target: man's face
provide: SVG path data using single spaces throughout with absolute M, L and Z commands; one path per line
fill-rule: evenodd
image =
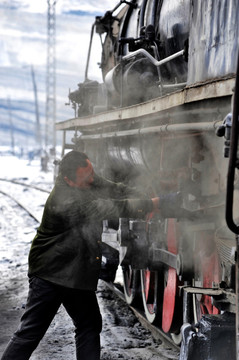
M 76 177 L 74 181 L 65 176 L 64 179 L 69 186 L 74 187 L 81 189 L 89 189 L 94 180 L 94 170 L 92 165 L 90 161 L 87 158 L 86 163 L 87 161 L 87 166 L 85 167 L 81 167 L 79 166 L 76 171 Z
M 94 170 L 92 165 L 90 161 L 87 159 L 86 161 L 88 165 L 86 166 L 88 167 L 78 167 L 76 171 L 75 187 L 82 189 L 85 189 L 90 188 L 90 187 L 94 180 Z

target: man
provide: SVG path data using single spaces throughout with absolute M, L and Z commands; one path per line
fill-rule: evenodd
M 86 360 L 100 360 L 100 336 L 102 321 L 95 293 L 101 265 L 101 232 L 102 220 L 123 217 L 138 217 L 159 209 L 160 199 L 126 199 L 125 194 L 132 196 L 135 192 L 122 184 L 116 184 L 100 177 L 95 174 L 92 164 L 85 154 L 76 151 L 72 151 L 62 158 L 59 168 L 59 174 L 54 187 L 46 202 L 42 220 L 32 244 L 29 255 L 29 292 L 25 312 L 22 317 L 20 325 L 10 341 L 3 355 L 1 360 L 28 360 L 47 330 L 61 304 L 65 307 L 75 326 L 75 335 L 77 359 Z M 175 203 L 175 196 L 171 196 L 161 199 L 161 203 L 169 198 L 171 203 Z

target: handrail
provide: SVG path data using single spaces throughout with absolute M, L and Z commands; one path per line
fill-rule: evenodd
M 237 159 L 237 153 L 239 130 L 239 53 L 238 56 L 237 71 L 236 75 L 234 96 L 233 103 L 233 111 L 231 133 L 230 146 L 228 171 L 227 178 L 227 182 L 226 205 L 226 221 L 228 226 L 231 231 L 238 235 L 239 233 L 239 225 L 236 224 L 234 220 L 233 213 L 234 186 L 235 171 Z

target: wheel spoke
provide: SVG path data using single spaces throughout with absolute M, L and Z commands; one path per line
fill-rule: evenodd
M 182 319 L 181 312 L 182 314 L 181 304 L 181 300 L 179 296 L 179 280 L 175 269 L 170 267 L 165 272 L 165 283 L 166 285 L 164 290 L 163 301 L 162 327 L 162 330 L 167 333 L 179 333 L 182 323 Z M 175 219 L 168 219 L 167 224 L 167 242 L 168 250 L 173 253 L 177 255 L 177 242 L 176 223 Z
M 155 322 L 158 317 L 157 311 L 158 307 L 158 287 L 157 283 L 158 281 L 158 277 L 156 272 L 152 272 L 148 270 L 141 270 L 141 285 L 143 304 L 146 317 L 148 321 L 152 323 Z
M 137 270 L 133 270 L 130 265 L 129 266 L 125 266 L 122 268 L 123 276 L 123 282 L 125 298 L 127 303 L 131 305 L 137 301 L 138 290 L 139 284 L 139 274 Z

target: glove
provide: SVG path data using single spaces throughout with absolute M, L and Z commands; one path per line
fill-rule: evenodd
M 160 210 L 165 208 L 172 209 L 177 208 L 177 209 L 181 207 L 182 203 L 182 196 L 180 192 L 173 192 L 175 193 L 171 193 L 160 195 L 159 198 L 159 208 Z
M 180 192 L 176 192 L 174 193 L 170 193 L 161 195 L 159 198 L 159 208 L 161 215 L 165 218 L 184 218 L 193 220 L 195 218 L 193 213 L 190 211 L 186 209 L 182 208 L 183 200 L 182 194 Z

